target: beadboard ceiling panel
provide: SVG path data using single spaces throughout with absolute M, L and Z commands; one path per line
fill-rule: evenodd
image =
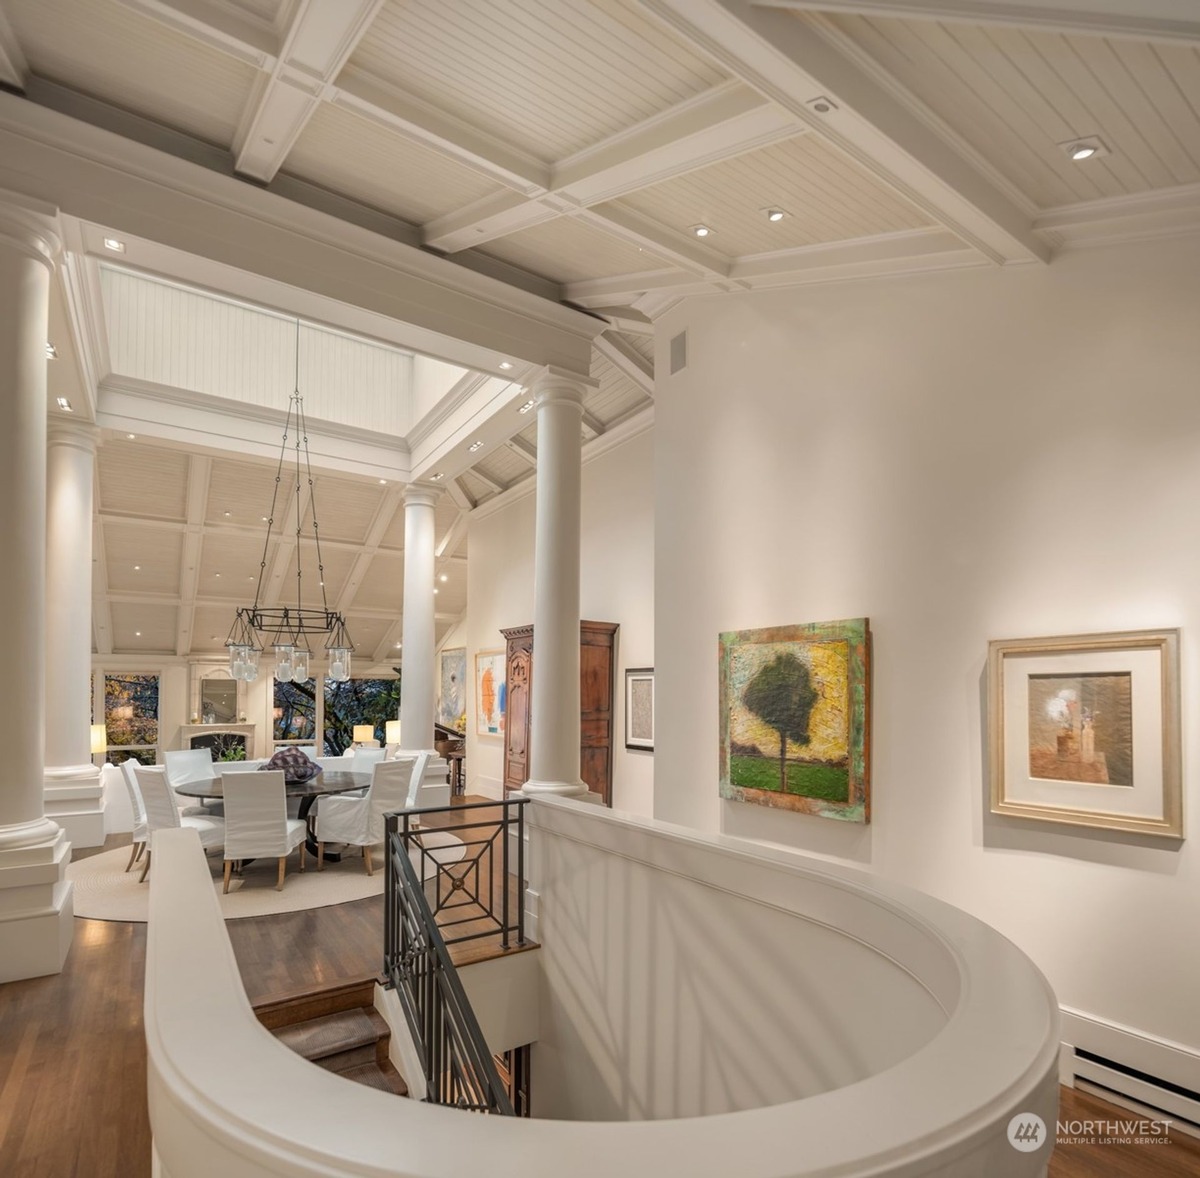
M 167 520 L 182 521 L 186 516 L 188 456 L 183 452 L 119 438 L 106 440 L 97 452 L 99 491 L 97 510 Z
M 257 73 L 248 65 L 112 0 L 5 0 L 4 6 L 32 72 L 177 128 L 222 147 L 230 146 Z
M 506 446 L 501 446 L 488 453 L 485 459 L 476 465 L 480 472 L 505 486 L 521 479 L 532 473 L 533 469 L 528 463 L 515 454 Z
M 585 408 L 606 425 L 611 425 L 649 404 L 650 400 L 642 390 L 603 356 L 594 355 L 591 375 L 600 382 L 599 388 L 592 391 L 585 401 Z
M 228 599 L 247 606 L 253 603 L 263 552 L 263 535 L 215 530 L 209 530 L 203 536 L 199 566 L 196 572 L 196 593 L 198 597 Z M 267 564 L 264 582 L 265 586 L 273 568 L 277 542 L 274 538 L 267 554 Z
M 272 533 L 274 537 L 294 531 L 294 468 L 284 467 L 276 490 L 276 465 L 218 458 L 214 458 L 211 467 L 208 496 L 204 519 L 205 523 L 251 526 L 264 536 L 268 520 L 274 510 Z
M 654 335 L 641 335 L 630 333 L 620 333 L 621 339 L 628 344 L 640 355 L 653 366 L 654 362 Z
M 396 617 L 400 617 L 404 586 L 404 558 L 400 555 L 378 553 L 375 557 L 355 593 L 351 608 L 395 610 Z M 354 634 L 355 640 L 359 641 L 358 635 Z
M 351 615 L 347 619 L 347 627 L 354 645 L 354 655 L 360 667 L 364 662 L 369 661 L 393 624 L 393 620 Z M 384 654 L 382 662 L 386 664 L 390 661 L 398 665 L 401 651 L 394 648 Z M 400 614 L 397 610 L 397 621 Z
M 129 522 L 106 521 L 104 528 L 104 547 L 106 559 L 107 588 L 111 592 L 177 593 L 179 589 L 180 560 L 182 548 L 182 532 L 172 529 Z
M 285 171 L 418 225 L 501 190 L 498 185 L 470 168 L 431 149 L 415 143 L 377 123 L 334 105 L 322 104 L 287 157 Z
M 457 615 L 462 613 L 467 608 L 467 581 L 464 569 L 456 575 L 449 572 L 447 582 L 439 582 L 436 587 L 438 591 L 435 597 L 435 612 Z
M 484 481 L 468 470 L 458 477 L 473 500 L 478 504 L 493 496 L 497 493 L 494 487 Z
M 834 24 L 944 120 L 1040 208 L 1136 193 L 1200 181 L 1200 49 L 1006 28 L 840 16 Z M 1112 154 L 1081 162 L 1071 161 L 1059 144 L 1098 134 Z
M 143 652 L 174 652 L 178 609 L 176 605 L 114 602 L 111 607 L 113 645 L 115 649 L 132 653 Z
M 199 605 L 194 609 L 191 649 L 198 652 L 215 653 L 225 652 L 224 644 L 234 620 L 235 612 L 233 606 Z
M 315 498 L 321 539 L 349 541 L 360 544 L 366 539 L 368 531 L 383 502 L 386 487 L 379 484 L 341 479 L 325 475 L 315 477 Z M 311 513 L 306 513 L 304 527 L 311 538 Z M 307 506 L 309 501 L 306 488 L 305 501 Z
M 558 160 L 651 117 L 725 80 L 726 76 L 644 15 L 632 0 L 389 0 L 349 62 L 545 161 Z
M 322 545 L 321 556 L 323 575 L 319 573 L 315 547 L 309 532 L 309 538 L 302 541 L 299 555 L 302 561 L 303 603 L 305 607 L 320 607 L 322 603 L 321 581 L 324 581 L 325 600 L 332 610 L 345 589 L 359 553 L 354 547 Z M 286 572 L 279 585 L 277 603 L 281 605 L 295 605 L 297 600 L 296 587 L 297 555 L 293 550 Z
M 637 192 L 618 202 L 685 234 L 692 225 L 704 224 L 713 231 L 704 245 L 730 258 L 921 227 L 930 223 L 925 216 L 816 135 L 804 135 L 719 163 Z M 776 206 L 787 214 L 780 222 L 768 222 L 764 210 Z
M 589 224 L 570 217 L 562 217 L 487 243 L 480 251 L 561 283 L 657 269 L 670 265 L 659 257 Z
M 292 0 L 224 0 L 224 3 L 248 15 L 256 18 L 262 23 L 269 25 L 273 23 L 284 5 L 290 6 Z

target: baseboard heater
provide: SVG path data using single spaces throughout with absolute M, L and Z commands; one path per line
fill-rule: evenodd
M 1075 1046 L 1074 1074 L 1079 1087 L 1120 1104 L 1134 1107 L 1135 1111 L 1162 1114 L 1174 1127 L 1200 1137 L 1200 1092 L 1165 1080 Z

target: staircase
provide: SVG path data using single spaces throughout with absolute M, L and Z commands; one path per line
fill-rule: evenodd
M 261 1023 L 286 1046 L 311 1062 L 349 1080 L 401 1096 L 408 1095 L 403 1079 L 387 1057 L 391 1030 L 373 1005 L 375 978 L 369 978 L 317 992 L 263 1002 L 255 1006 L 255 1013 Z

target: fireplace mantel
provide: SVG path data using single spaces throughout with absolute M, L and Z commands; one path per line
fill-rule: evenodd
M 215 735 L 225 733 L 239 734 L 246 738 L 247 757 L 252 760 L 256 755 L 255 745 L 257 725 L 252 723 L 210 723 L 206 724 L 186 724 L 180 726 L 179 748 L 190 749 L 193 736 L 200 735 Z

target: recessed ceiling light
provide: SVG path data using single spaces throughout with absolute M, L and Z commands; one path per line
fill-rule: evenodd
M 221 578 L 222 573 L 221 575 L 219 572 L 214 574 L 214 577 L 218 579 Z
M 394 643 L 394 648 L 398 649 L 402 648 L 402 643 L 398 641 Z
M 1097 136 L 1090 136 L 1080 139 L 1068 141 L 1059 145 L 1067 154 L 1070 159 L 1075 162 L 1081 162 L 1108 154 L 1108 147 Z
M 261 517 L 261 521 L 264 522 L 268 522 L 268 517 L 263 516 L 265 517 Z
M 513 364 L 507 361 L 503 361 L 499 363 L 499 369 L 507 371 L 513 369 Z
M 378 481 L 380 485 L 387 485 L 387 480 L 382 478 L 381 477 Z
M 140 637 L 142 636 L 142 632 L 140 631 L 136 631 L 135 634 L 136 637 Z
M 469 452 L 475 452 L 479 450 L 484 444 L 483 440 L 478 440 L 468 447 Z
M 764 211 L 766 217 L 769 222 L 776 223 L 782 221 L 787 215 L 784 210 L 777 208 L 769 208 Z
M 231 516 L 231 512 L 227 510 L 223 512 L 224 517 L 229 517 Z
M 124 253 L 126 248 L 125 243 L 119 239 L 111 237 L 105 237 L 103 240 L 104 247 L 111 251 L 119 253 Z
M 703 238 L 709 236 L 712 232 L 711 228 L 703 224 L 698 224 L 690 227 L 690 230 L 695 236 Z
M 524 414 L 528 412 L 534 408 L 535 402 L 532 398 L 520 406 L 518 412 Z
M 70 401 L 65 397 L 59 397 L 56 399 L 59 409 L 65 412 L 73 412 L 73 408 Z
M 47 341 L 45 346 L 46 352 L 46 358 L 49 360 L 55 359 L 59 356 L 56 347 L 51 342 Z
M 444 573 L 439 575 L 439 580 L 443 583 L 448 582 L 448 575 Z
M 433 590 L 433 594 L 436 595 L 438 594 L 439 590 L 435 587 Z
M 135 564 L 133 567 L 135 571 L 139 571 L 142 569 L 141 568 L 140 564 Z
M 128 433 L 126 436 L 128 440 L 136 440 L 136 435 L 132 433 Z
M 211 641 L 218 641 L 219 637 L 218 635 L 213 635 L 209 637 Z
M 442 480 L 444 477 L 444 472 L 437 472 L 430 476 L 430 481 L 436 482 Z

